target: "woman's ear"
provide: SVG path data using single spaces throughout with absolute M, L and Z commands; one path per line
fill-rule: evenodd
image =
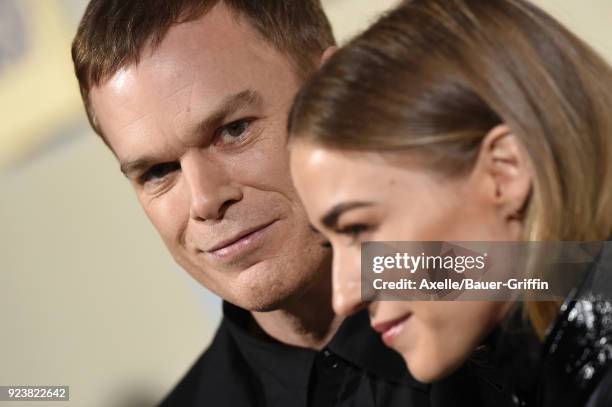
M 518 221 L 522 223 L 524 212 L 530 197 L 532 187 L 533 173 L 531 162 L 526 149 L 518 137 L 514 135 L 507 125 L 503 124 L 491 129 L 482 142 L 477 161 L 473 174 L 474 179 L 480 186 L 479 190 L 484 193 L 484 198 L 496 207 L 499 213 L 505 221 L 510 222 Z
M 319 64 L 319 68 L 323 66 L 332 55 L 339 49 L 338 47 L 334 45 L 329 47 L 325 49 L 321 56 L 321 58 Z

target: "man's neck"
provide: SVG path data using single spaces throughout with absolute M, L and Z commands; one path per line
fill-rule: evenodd
M 280 342 L 294 346 L 319 350 L 326 346 L 338 329 L 343 319 L 334 314 L 331 304 L 331 288 L 327 278 L 309 290 L 303 295 L 292 299 L 282 308 L 268 312 L 252 312 L 253 318 L 258 325 L 267 335 Z

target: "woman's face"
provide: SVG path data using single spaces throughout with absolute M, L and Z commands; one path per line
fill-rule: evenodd
M 369 307 L 372 326 L 381 333 L 383 341 L 402 355 L 414 377 L 424 382 L 437 380 L 462 364 L 487 333 L 500 321 L 509 306 L 507 303 L 478 301 L 471 302 L 397 301 L 364 303 L 361 298 L 360 281 L 360 241 L 430 241 L 517 240 L 521 229 L 509 224 L 504 214 L 506 206 L 494 196 L 499 193 L 494 174 L 490 180 L 478 174 L 478 167 L 465 176 L 450 179 L 428 170 L 414 158 L 413 153 L 391 153 L 359 152 L 327 149 L 307 142 L 298 141 L 291 146 L 291 168 L 295 183 L 313 226 L 329 239 L 333 248 L 333 305 L 338 314 L 347 315 L 365 306 Z

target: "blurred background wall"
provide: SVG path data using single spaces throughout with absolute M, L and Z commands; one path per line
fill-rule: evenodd
M 84 407 L 150 407 L 170 389 L 209 342 L 220 317 L 220 301 L 192 281 L 174 263 L 141 210 L 126 180 L 121 176 L 114 158 L 88 127 L 81 105 L 69 55 L 69 46 L 86 0 L 0 0 L 0 385 L 70 385 L 71 401 L 65 405 Z M 612 61 L 612 0 L 537 0 L 539 4 L 563 21 Z M 340 42 L 366 26 L 378 13 L 392 6 L 396 0 L 323 0 Z

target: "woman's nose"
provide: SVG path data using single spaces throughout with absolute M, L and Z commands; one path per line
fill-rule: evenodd
M 332 269 L 333 295 L 333 308 L 336 314 L 342 316 L 346 316 L 354 313 L 368 306 L 368 302 L 363 300 L 361 290 L 361 281 L 360 258 L 359 253 L 346 253 L 340 250 L 334 250 Z

